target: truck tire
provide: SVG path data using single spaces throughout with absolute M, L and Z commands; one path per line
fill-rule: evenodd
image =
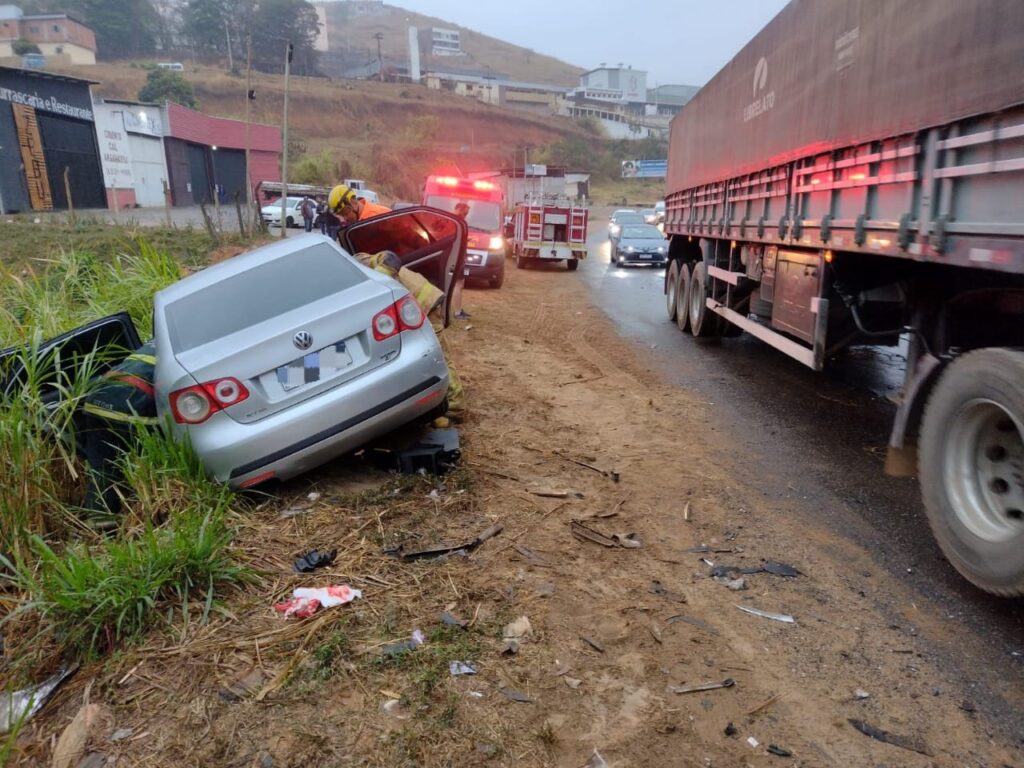
M 489 285 L 493 289 L 498 289 L 502 287 L 504 280 L 505 268 L 503 263 L 499 271 L 495 277 L 491 278 Z
M 697 261 L 693 268 L 688 294 L 689 322 L 692 335 L 696 338 L 714 338 L 719 336 L 721 331 L 720 316 L 710 311 L 706 305 L 706 299 L 709 294 L 706 266 L 703 261 Z
M 930 396 L 924 413 L 919 444 L 919 477 L 928 520 L 941 549 L 952 565 L 973 584 L 988 592 L 1003 596 L 1024 595 L 1024 352 L 1015 349 L 993 348 L 974 351 L 957 358 L 942 374 Z
M 521 255 L 516 255 L 516 267 L 521 270 L 526 269 L 529 259 Z
M 677 320 L 677 294 L 679 275 L 679 267 L 681 262 L 677 260 L 673 260 L 670 264 L 666 273 L 665 282 L 666 305 L 669 322 Z
M 691 268 L 689 264 L 685 262 L 679 262 L 679 269 L 677 277 L 676 298 L 677 309 L 676 314 L 676 323 L 680 331 L 686 331 L 690 329 L 689 310 L 690 293 L 692 284 L 692 277 Z
M 577 271 L 579 264 L 579 260 L 574 258 L 567 260 L 567 267 L 568 271 Z

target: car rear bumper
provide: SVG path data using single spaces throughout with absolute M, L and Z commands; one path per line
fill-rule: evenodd
M 241 424 L 222 411 L 203 424 L 188 429 L 189 439 L 210 476 L 233 487 L 242 487 L 273 478 L 287 479 L 303 473 L 430 412 L 442 403 L 447 392 L 449 377 L 442 350 L 432 329 L 426 325 L 418 331 L 403 333 L 401 353 L 397 359 L 344 384 L 256 422 Z

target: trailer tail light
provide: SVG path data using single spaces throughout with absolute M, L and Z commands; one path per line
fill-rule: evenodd
M 445 177 L 435 177 L 434 181 L 438 184 L 443 186 L 454 187 L 458 185 L 458 179 L 454 177 Z
M 473 185 L 475 189 L 483 191 L 492 191 L 495 189 L 495 185 L 491 182 L 481 180 L 473 181 Z
M 168 398 L 174 420 L 178 423 L 193 425 L 203 423 L 218 411 L 243 401 L 249 397 L 249 393 L 243 384 L 233 377 L 227 377 L 173 391 Z
M 421 309 L 412 296 L 407 295 L 392 305 L 375 315 L 372 322 L 372 326 L 374 337 L 377 341 L 383 341 L 394 336 L 400 332 L 419 329 L 423 325 L 425 317 Z

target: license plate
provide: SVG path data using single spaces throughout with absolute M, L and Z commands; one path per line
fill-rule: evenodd
M 338 371 L 352 365 L 352 357 L 344 342 L 340 342 L 310 353 L 276 369 L 277 380 L 286 392 L 305 385 L 318 382 L 323 378 L 328 378 Z
M 467 265 L 467 267 L 464 267 L 464 275 L 468 276 L 469 274 L 470 276 L 470 269 Z

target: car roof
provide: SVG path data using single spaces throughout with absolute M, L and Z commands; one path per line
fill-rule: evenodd
M 338 251 L 339 255 L 350 260 L 358 266 L 365 275 L 374 280 L 381 278 L 388 280 L 387 276 L 366 267 L 353 258 L 334 241 L 318 232 L 293 236 L 263 246 L 210 266 L 188 276 L 157 293 L 155 299 L 156 303 L 164 305 L 221 281 L 281 258 L 319 243 L 328 243 Z
M 613 215 L 616 215 L 624 213 L 636 213 L 636 209 L 618 209 L 614 211 Z

